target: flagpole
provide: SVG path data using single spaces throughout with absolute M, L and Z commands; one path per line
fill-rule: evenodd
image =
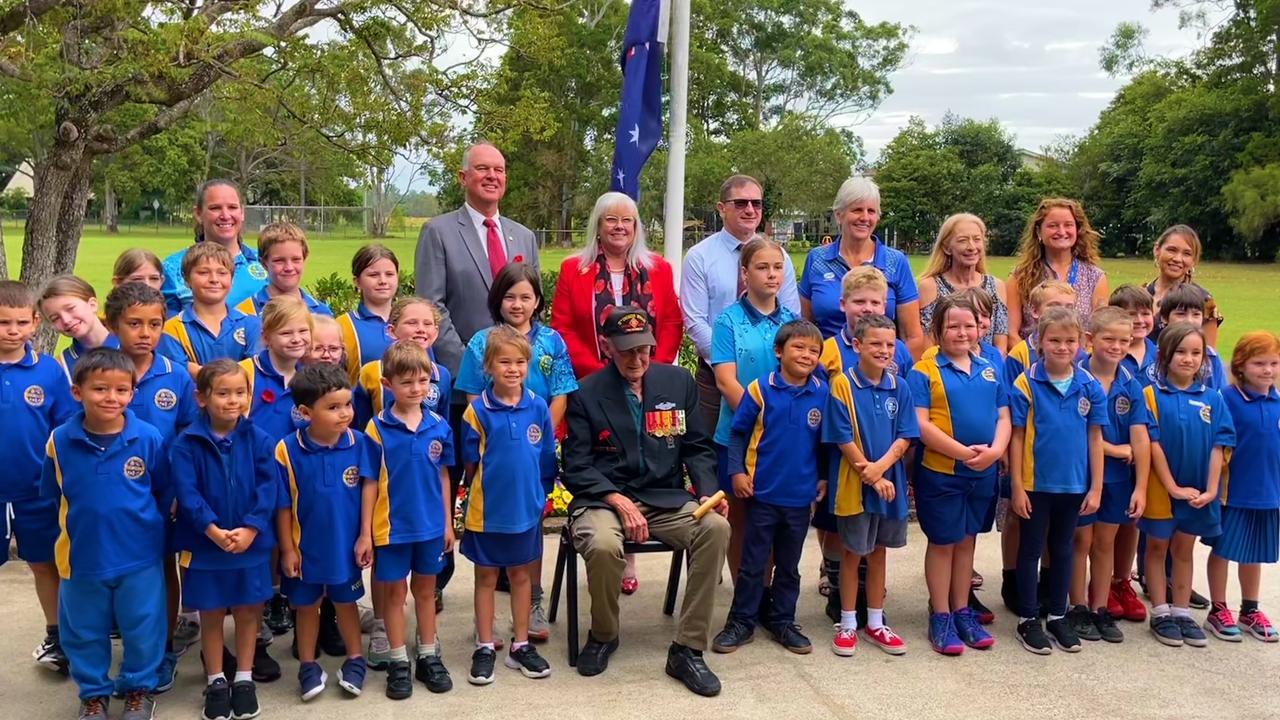
M 664 230 L 664 257 L 671 264 L 678 287 L 683 257 L 683 241 L 686 117 L 689 55 L 690 0 L 671 0 L 670 54 L 670 111 Z

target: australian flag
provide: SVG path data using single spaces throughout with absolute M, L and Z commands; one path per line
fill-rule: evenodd
M 662 131 L 662 89 L 661 70 L 668 17 L 667 0 L 632 0 L 624 40 L 621 60 L 623 79 L 611 177 L 611 190 L 624 193 L 638 200 L 640 174 L 647 160 L 657 145 Z

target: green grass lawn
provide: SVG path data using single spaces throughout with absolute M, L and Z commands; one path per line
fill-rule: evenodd
M 1280 266 L 1269 264 L 1204 263 L 1197 271 L 1196 279 L 1213 293 L 1226 320 L 1220 331 L 1219 346 L 1227 356 L 1242 332 L 1263 328 L 1280 334 Z M 110 285 L 111 268 L 119 251 L 136 246 L 149 248 L 162 257 L 191 242 L 189 231 L 162 226 L 157 231 L 136 227 L 118 235 L 109 235 L 94 227 L 87 228 L 82 238 L 76 266 L 77 272 L 95 286 L 102 297 Z M 368 240 L 362 238 L 310 235 L 311 253 L 307 273 L 311 279 L 333 273 L 348 274 L 351 254 Z M 1107 259 L 1104 264 L 1112 288 L 1124 283 L 1149 282 L 1154 272 L 1151 259 L 1137 259 Z M 417 232 L 413 229 L 381 241 L 398 255 L 404 268 L 412 269 Z M 22 230 L 20 225 L 6 223 L 3 228 L 10 273 L 17 276 L 21 258 Z M 542 253 L 543 268 L 555 269 L 572 250 L 553 248 Z M 1013 258 L 991 258 L 990 271 L 998 277 L 1006 277 L 1013 264 Z M 912 255 L 911 264 L 917 272 L 923 268 L 926 257 Z M 797 268 L 802 267 L 804 254 L 792 255 Z

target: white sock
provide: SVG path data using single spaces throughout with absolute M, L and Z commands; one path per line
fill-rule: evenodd
M 883 609 L 877 609 L 867 608 L 867 627 L 872 630 L 883 628 L 884 624 L 883 618 L 884 614 Z
M 488 643 L 477 641 L 476 645 L 478 649 L 479 648 L 486 648 L 490 650 L 495 650 L 495 644 L 492 642 L 488 642 Z
M 1175 618 L 1180 617 L 1191 617 L 1190 608 L 1188 607 L 1177 607 L 1175 606 L 1171 608 L 1172 614 Z
M 1170 615 L 1171 613 L 1170 605 L 1166 603 L 1164 604 L 1156 605 L 1152 607 L 1152 615 L 1157 617 L 1161 616 Z
M 1052 613 L 1048 615 L 1048 621 L 1054 621 L 1064 619 L 1065 615 L 1056 615 Z
M 396 648 L 391 648 L 389 652 L 391 660 L 402 661 L 407 661 L 408 658 L 406 646 L 402 645 Z
M 237 671 L 234 676 L 234 683 L 245 682 L 252 682 L 252 675 L 251 671 Z
M 513 641 L 510 648 L 510 652 L 514 653 L 516 651 L 529 644 L 528 641 Z
M 220 674 L 211 674 L 207 675 L 207 684 L 212 685 L 216 680 L 224 678 L 224 675 Z
M 852 611 L 846 611 L 842 610 L 841 615 L 840 626 L 842 630 L 846 630 L 855 631 L 857 628 L 857 619 L 856 610 Z
M 424 643 L 422 639 L 418 636 L 417 641 L 417 655 L 420 657 L 435 655 L 436 640 L 433 638 L 432 642 L 428 643 Z

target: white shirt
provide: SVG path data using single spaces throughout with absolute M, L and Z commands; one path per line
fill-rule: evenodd
M 464 202 L 464 206 L 471 220 L 479 238 L 481 250 L 487 259 L 488 256 L 488 229 L 485 225 L 486 216 Z M 500 216 L 496 213 L 491 217 L 497 225 L 497 231 L 509 261 L 511 260 L 506 236 L 502 228 Z

